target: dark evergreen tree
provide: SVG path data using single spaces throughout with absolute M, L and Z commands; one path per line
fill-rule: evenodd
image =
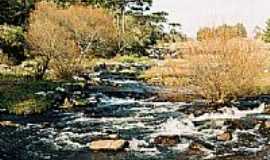
M 0 25 L 3 24 L 18 25 L 23 26 L 26 24 L 28 16 L 30 11 L 34 6 L 34 4 L 35 0 L 0 0 Z
M 270 43 L 270 19 L 268 19 L 266 23 L 266 28 L 263 35 L 263 40 L 268 43 Z

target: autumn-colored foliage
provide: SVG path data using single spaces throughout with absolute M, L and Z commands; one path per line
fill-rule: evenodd
M 233 38 L 242 37 L 247 37 L 247 32 L 243 24 L 237 23 L 239 24 L 233 25 L 229 25 L 225 24 L 218 27 L 205 27 L 200 29 L 197 33 L 197 40 L 201 41 L 204 40 L 215 39 L 218 37 L 219 39 L 228 40 Z
M 256 82 L 259 80 L 260 76 L 263 72 L 265 61 L 264 62 L 265 56 L 267 51 L 261 48 L 260 44 L 250 40 L 244 39 L 239 39 L 237 38 L 226 41 L 218 40 L 212 40 L 216 42 L 209 41 L 201 42 L 199 46 L 195 46 L 193 51 L 197 51 L 191 55 L 186 55 L 185 58 L 189 61 L 190 65 L 191 78 L 189 83 L 193 88 L 194 91 L 203 97 L 212 101 L 222 101 L 222 102 L 233 99 L 238 97 L 250 95 L 255 93 L 256 89 Z
M 243 38 L 236 38 L 225 40 L 219 37 L 206 40 L 199 42 L 193 41 L 189 42 L 186 46 L 185 52 L 182 53 L 184 58 L 166 60 L 164 64 L 152 68 L 146 72 L 146 76 L 149 82 L 157 82 L 161 85 L 164 85 L 171 88 L 174 88 L 174 92 L 181 90 L 192 91 L 193 94 L 213 102 L 219 101 L 224 102 L 238 97 L 250 95 L 256 93 L 256 82 L 259 80 L 260 76 L 263 72 L 265 64 L 265 58 L 267 51 L 261 47 L 261 45 L 254 41 Z
M 30 14 L 29 25 L 27 36 L 27 40 L 32 50 L 32 55 L 37 58 L 41 59 L 41 64 L 37 70 L 37 77 L 42 78 L 48 68 L 52 69 L 54 74 L 58 78 L 67 78 L 76 73 L 79 69 L 82 56 L 89 54 L 92 55 L 107 56 L 112 53 L 112 49 L 115 41 L 116 41 L 116 31 L 113 22 L 113 17 L 109 16 L 104 9 L 95 9 L 91 7 L 79 6 L 72 6 L 68 8 L 61 8 L 53 3 L 45 2 L 41 2 L 36 4 L 36 9 Z

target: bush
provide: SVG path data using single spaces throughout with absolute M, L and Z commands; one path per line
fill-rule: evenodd
M 7 57 L 9 57 L 9 59 L 14 61 L 15 62 L 19 62 L 25 58 L 24 51 L 25 40 L 25 36 L 22 28 L 20 27 L 4 25 L 0 25 L 0 48 L 2 48 L 2 53 L 0 53 L 1 54 L 6 54 Z M 3 55 L 2 56 L 3 58 Z
M 259 79 L 264 67 L 264 60 L 266 53 L 265 49 L 261 49 L 260 45 L 253 41 L 245 39 L 234 39 L 226 40 L 217 38 L 200 42 L 192 42 L 187 46 L 189 47 L 184 54 L 184 59 L 177 59 L 173 61 L 166 61 L 163 66 L 164 74 L 158 82 L 171 87 L 178 88 L 182 87 L 192 91 L 194 95 L 199 96 L 212 102 L 220 101 L 221 102 L 229 101 L 236 98 L 253 94 L 256 92 L 256 83 Z M 152 68 L 147 73 L 148 76 L 150 72 L 159 73 L 159 72 L 156 68 Z
M 151 68 L 145 72 L 143 77 L 150 83 L 152 84 L 161 85 L 168 86 L 166 87 L 182 86 L 184 81 L 183 77 L 184 73 L 185 75 L 183 67 L 184 60 L 178 59 L 173 59 L 169 58 L 165 60 L 165 61 L 158 65 L 156 65 Z
M 196 50 L 201 54 L 193 56 L 186 56 L 190 61 L 191 69 L 191 73 L 192 77 L 190 83 L 196 88 L 196 92 L 203 96 L 203 97 L 212 101 L 224 101 L 243 96 L 247 96 L 253 94 L 256 90 L 256 83 L 259 79 L 261 74 L 263 73 L 264 65 L 264 60 L 266 51 L 260 49 L 259 45 L 252 41 L 243 39 L 234 39 L 227 41 L 216 41 L 216 46 L 211 46 L 208 44 L 214 42 L 202 42 L 201 47 L 204 48 Z
M 43 78 L 48 68 L 53 69 L 55 74 L 56 78 L 70 78 L 73 73 L 69 73 L 71 74 L 67 76 L 66 72 L 72 72 L 75 67 L 77 66 L 80 58 L 79 49 L 74 41 L 71 33 L 67 31 L 67 29 L 55 21 L 58 15 L 53 12 L 58 10 L 55 4 L 42 2 L 37 5 L 35 11 L 31 15 L 29 21 L 29 26 L 27 36 L 27 41 L 30 46 L 32 50 L 30 54 L 38 59 L 39 63 L 36 72 L 36 78 L 41 79 Z
M 82 6 L 71 6 L 67 8 L 59 8 L 55 3 L 42 2 L 37 4 L 36 9 L 30 16 L 27 38 L 29 45 L 31 46 L 33 55 L 41 59 L 41 64 L 36 73 L 41 73 L 36 77 L 43 77 L 47 68 L 53 69 L 54 75 L 58 78 L 70 78 L 72 74 L 76 74 L 81 68 L 81 59 L 83 55 L 91 56 L 91 55 L 108 57 L 112 55 L 113 49 L 116 44 L 116 30 L 113 21 L 113 17 L 107 14 L 105 10 Z
M 7 109 L 10 113 L 20 115 L 33 114 L 40 113 L 47 110 L 49 108 L 53 106 L 53 98 L 50 96 L 46 96 L 35 94 L 42 91 L 54 90 L 54 89 L 60 84 L 47 81 L 21 81 L 19 82 L 10 80 L 8 81 L 1 81 L 0 86 L 0 108 L 3 109 Z
M 13 63 L 9 60 L 8 56 L 1 51 L 0 52 L 0 64 L 9 64 L 9 65 Z
M 151 60 L 147 57 L 143 56 L 131 55 L 122 55 L 124 56 L 117 55 L 113 60 L 117 61 L 115 62 L 126 63 L 135 63 L 150 64 L 151 62 Z
M 242 37 L 247 37 L 247 33 L 246 29 L 244 25 L 240 23 L 239 23 L 235 25 L 229 25 L 225 24 L 217 27 L 211 27 L 213 28 L 208 27 L 202 28 L 197 32 L 197 40 L 201 41 L 204 40 L 216 39 L 217 37 L 225 39 L 229 39 Z

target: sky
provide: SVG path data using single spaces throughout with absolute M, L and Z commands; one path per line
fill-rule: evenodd
M 176 22 L 181 23 L 182 27 L 182 31 L 191 37 L 195 37 L 198 29 L 204 26 L 215 26 L 226 23 L 227 24 L 235 24 L 239 22 L 244 24 L 246 27 L 250 36 L 252 36 L 254 32 L 254 29 L 256 26 L 265 27 L 265 23 L 268 18 L 270 18 L 270 0 L 154 0 L 153 7 L 153 11 L 165 11 L 169 13 L 169 18 L 168 16 L 170 22 Z

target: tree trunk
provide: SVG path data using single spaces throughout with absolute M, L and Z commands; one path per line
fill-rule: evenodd
M 125 32 L 125 10 L 123 6 L 121 9 L 122 23 L 122 34 L 126 33 Z
M 47 57 L 45 57 L 44 60 L 43 59 L 40 65 L 40 67 L 38 64 L 37 69 L 35 75 L 35 79 L 37 80 L 41 80 L 43 79 L 46 72 L 49 66 L 50 59 Z

